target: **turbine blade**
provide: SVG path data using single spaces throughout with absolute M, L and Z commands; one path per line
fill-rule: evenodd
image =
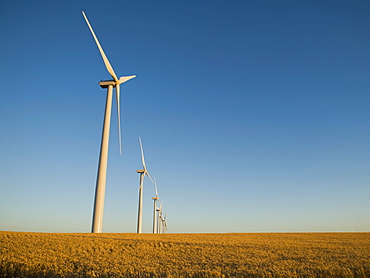
M 138 189 L 138 193 L 140 192 L 140 188 L 141 190 L 143 186 L 143 179 L 141 177 L 142 173 L 140 176 L 140 184 Z
M 165 219 L 164 224 L 165 231 L 169 230 L 168 229 L 167 221 Z
M 147 171 L 145 169 L 145 174 L 149 177 L 153 184 L 154 184 L 154 181 L 153 180 Z
M 118 79 L 110 63 L 103 50 L 93 29 L 88 20 L 86 15 L 85 14 L 83 10 L 82 13 L 89 28 L 94 38 L 100 52 L 106 67 L 108 71 L 113 78 L 117 83 Z
M 142 160 L 142 164 L 145 171 L 146 171 L 146 167 L 144 155 L 142 144 L 141 138 L 139 136 L 140 145 Z
M 120 84 L 121 84 L 136 77 L 136 75 L 131 75 L 133 76 L 124 76 L 120 77 L 117 83 Z
M 156 182 L 156 178 L 154 176 L 154 182 L 156 194 L 156 198 L 158 199 L 158 191 Z
M 116 86 L 116 100 L 117 106 L 118 124 L 118 132 L 119 140 L 120 154 L 122 154 L 122 146 L 121 133 L 120 112 L 120 86 L 118 83 Z

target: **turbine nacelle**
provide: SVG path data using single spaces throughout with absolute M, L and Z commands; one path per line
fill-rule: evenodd
M 129 76 L 122 76 L 118 81 L 112 80 L 103 80 L 99 82 L 99 84 L 101 87 L 102 88 L 108 88 L 110 86 L 116 87 L 116 86 L 128 81 L 136 77 L 136 75 L 133 75 Z
M 104 89 L 109 87 L 110 86 L 116 87 L 114 86 L 116 86 L 116 82 L 113 80 L 106 80 L 108 81 L 103 81 L 99 82 L 99 86 L 100 84 L 101 88 L 105 88 Z

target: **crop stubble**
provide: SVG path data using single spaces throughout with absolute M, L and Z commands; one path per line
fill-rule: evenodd
M 213 234 L 134 234 L 121 233 L 83 234 L 0 232 L 0 277 L 370 277 L 370 233 L 257 233 Z

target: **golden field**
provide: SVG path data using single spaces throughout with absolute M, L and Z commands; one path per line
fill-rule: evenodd
M 7 232 L 0 232 L 0 277 L 370 277 L 370 233 L 264 233 L 222 234 L 110 234 L 106 233 L 98 234 L 74 234 Z

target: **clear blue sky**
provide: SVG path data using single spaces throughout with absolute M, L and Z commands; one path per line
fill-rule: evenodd
M 116 112 L 113 108 L 103 231 L 108 232 L 135 232 L 136 228 L 139 176 L 135 171 L 142 168 L 138 137 L 142 137 L 149 173 L 157 178 L 159 194 L 168 218 L 169 232 L 337 231 L 370 231 L 370 1 L 9 1 L 0 1 L 0 74 L 1 90 L 0 115 L 0 230 L 62 232 L 90 232 L 106 92 L 98 86 L 98 81 L 110 78 L 81 12 L 85 11 L 108 57 L 118 76 L 136 74 L 136 78 L 122 85 L 122 117 L 123 155 L 119 155 Z M 147 178 L 144 185 L 144 232 L 151 232 L 153 186 Z

